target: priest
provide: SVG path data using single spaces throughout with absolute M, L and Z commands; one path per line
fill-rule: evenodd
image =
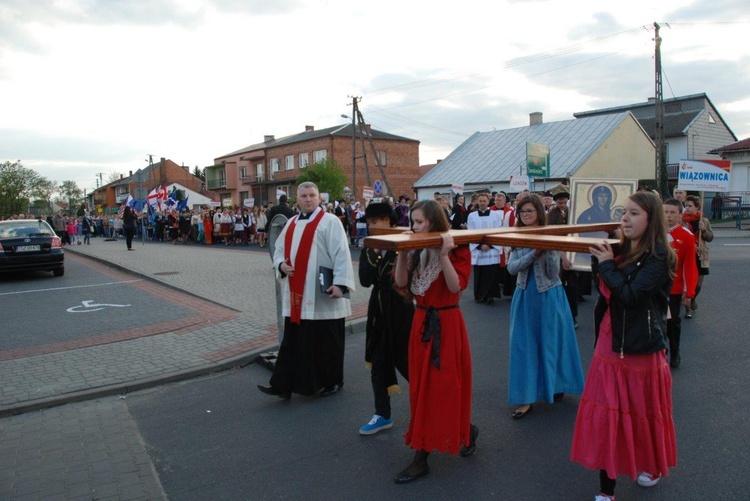
M 347 236 L 339 219 L 319 206 L 320 198 L 318 187 L 313 182 L 303 182 L 297 188 L 297 198 L 300 214 L 290 219 L 276 240 L 273 262 L 277 278 L 283 283 L 283 298 L 284 334 L 269 386 L 257 385 L 263 393 L 289 399 L 292 394 L 329 396 L 339 391 L 343 385 L 345 318 L 352 314 L 348 292 L 355 289 L 354 275 Z M 329 274 L 333 273 L 330 284 L 321 285 L 321 278 Z
M 494 297 L 500 296 L 499 281 L 501 247 L 484 244 L 470 244 L 471 254 L 471 262 L 473 266 L 474 282 L 474 301 L 488 304 L 494 304 Z M 501 228 L 502 223 L 501 212 L 489 210 L 489 195 L 482 192 L 477 199 L 478 209 L 468 215 L 467 226 L 468 230 L 479 229 Z

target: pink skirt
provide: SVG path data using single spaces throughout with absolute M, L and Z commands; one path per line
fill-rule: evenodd
M 611 319 L 608 310 L 601 323 L 599 336 L 579 406 L 572 444 L 571 459 L 592 470 L 606 470 L 608 477 L 614 479 L 620 474 L 628 476 L 635 480 L 639 472 L 668 476 L 668 468 L 676 465 L 676 441 L 674 424 L 672 416 L 672 379 L 665 352 L 635 355 L 625 354 L 621 360 L 619 352 L 612 351 Z

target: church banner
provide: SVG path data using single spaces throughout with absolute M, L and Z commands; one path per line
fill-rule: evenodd
M 678 188 L 682 190 L 699 191 L 712 191 L 723 192 L 729 190 L 730 172 L 729 174 L 731 162 L 727 160 L 692 160 L 682 159 L 679 164 L 678 179 Z

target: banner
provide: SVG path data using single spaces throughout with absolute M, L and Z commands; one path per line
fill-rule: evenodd
M 703 191 L 714 191 L 723 192 L 729 190 L 729 186 L 730 176 L 729 172 L 731 163 L 727 160 L 690 160 L 682 159 L 679 164 L 678 179 L 678 187 L 680 190 Z
M 451 194 L 454 196 L 459 195 L 463 195 L 464 189 L 464 188 L 463 184 L 452 184 L 451 190 Z
M 509 192 L 514 193 L 519 193 L 525 190 L 530 189 L 530 185 L 528 176 L 510 176 Z

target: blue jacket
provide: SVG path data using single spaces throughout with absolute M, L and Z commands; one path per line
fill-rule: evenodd
M 507 271 L 513 275 L 518 275 L 517 286 L 525 290 L 529 268 L 533 265 L 534 277 L 536 281 L 537 291 L 541 293 L 562 284 L 559 276 L 560 266 L 560 253 L 557 251 L 544 251 L 538 258 L 534 256 L 534 249 L 520 248 L 515 248 L 512 251 L 507 264 Z

